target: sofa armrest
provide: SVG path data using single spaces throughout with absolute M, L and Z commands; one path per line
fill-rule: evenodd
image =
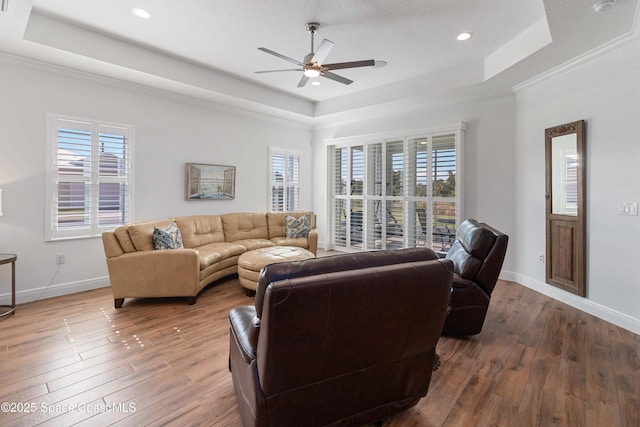
M 256 352 L 260 321 L 257 317 L 255 307 L 251 306 L 242 306 L 234 308 L 230 312 L 229 317 L 231 333 L 237 343 L 245 362 L 249 364 L 256 358 Z
M 308 250 L 314 254 L 314 256 L 317 255 L 318 235 L 317 228 L 316 230 L 315 228 L 310 230 L 308 237 Z
M 159 297 L 178 296 L 195 296 L 199 290 L 199 266 L 197 250 L 190 249 L 174 250 L 141 251 L 128 253 L 107 259 L 110 280 L 114 298 Z

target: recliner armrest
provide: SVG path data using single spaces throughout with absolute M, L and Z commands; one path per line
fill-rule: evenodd
M 242 355 L 245 361 L 249 363 L 256 358 L 256 351 L 260 320 L 256 315 L 255 307 L 251 306 L 241 306 L 231 310 L 229 315 L 230 327 L 232 335 L 242 351 Z

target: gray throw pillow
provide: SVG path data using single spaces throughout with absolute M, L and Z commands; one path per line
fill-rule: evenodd
M 308 237 L 310 229 L 309 222 L 309 216 L 306 214 L 298 218 L 288 215 L 287 214 L 285 218 L 286 232 L 286 238 L 293 238 Z
M 153 235 L 154 247 L 157 250 L 165 250 L 182 249 L 184 248 L 182 240 L 181 233 L 176 223 L 172 222 L 166 229 L 162 229 L 154 227 Z

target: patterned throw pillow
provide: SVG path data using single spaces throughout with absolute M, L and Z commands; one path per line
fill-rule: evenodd
M 153 236 L 154 246 L 156 250 L 163 250 L 182 249 L 184 248 L 180 231 L 176 223 L 172 222 L 166 229 L 161 229 L 154 226 Z
M 291 238 L 308 237 L 310 229 L 309 222 L 309 218 L 307 214 L 306 214 L 298 218 L 288 215 L 287 214 L 285 218 L 286 230 L 286 238 Z

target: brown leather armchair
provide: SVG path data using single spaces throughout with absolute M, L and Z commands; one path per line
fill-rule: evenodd
M 458 229 L 457 238 L 445 257 L 454 262 L 454 273 L 450 312 L 445 321 L 443 335 L 472 335 L 480 333 L 482 328 L 489 304 L 491 295 L 500 273 L 506 252 L 508 241 L 507 235 L 484 223 L 479 223 L 472 218 L 464 221 Z
M 450 260 L 438 259 L 433 251 L 424 248 L 349 254 L 269 265 L 262 270 L 257 289 L 255 306 L 238 307 L 230 311 L 230 368 L 243 426 L 298 426 L 359 425 L 374 422 L 415 405 L 428 392 L 435 356 L 435 350 L 446 314 L 450 294 L 453 264 Z

